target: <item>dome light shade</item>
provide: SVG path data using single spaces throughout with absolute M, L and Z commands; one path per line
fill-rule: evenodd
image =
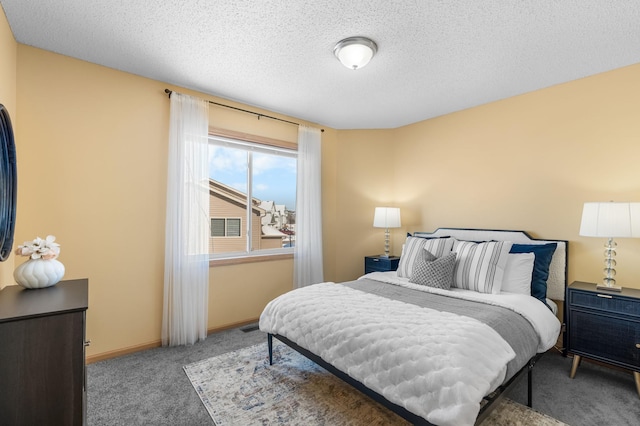
M 366 66 L 377 51 L 377 47 L 376 43 L 369 39 L 364 37 L 352 37 L 339 41 L 334 48 L 334 54 L 340 61 L 344 65 L 348 68 L 355 70 Z

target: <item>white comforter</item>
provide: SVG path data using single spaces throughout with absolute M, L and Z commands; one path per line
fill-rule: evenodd
M 506 372 L 506 364 L 516 356 L 511 347 L 491 328 L 474 319 L 391 300 L 332 283 L 323 283 L 291 291 L 271 301 L 260 316 L 260 330 L 284 336 L 321 357 L 326 361 L 391 401 L 437 425 L 473 425 L 478 414 L 482 398 L 502 383 Z

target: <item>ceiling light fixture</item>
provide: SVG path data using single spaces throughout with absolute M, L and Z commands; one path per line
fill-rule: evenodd
M 355 70 L 366 66 L 377 51 L 377 46 L 375 42 L 365 37 L 349 37 L 338 42 L 334 48 L 334 54 L 340 61 L 344 65 L 348 68 Z

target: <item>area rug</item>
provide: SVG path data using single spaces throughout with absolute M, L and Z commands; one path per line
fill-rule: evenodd
M 201 400 L 217 426 L 238 425 L 349 425 L 353 426 L 390 425 L 409 425 L 406 421 L 345 383 L 311 361 L 274 339 L 274 365 L 269 365 L 266 343 L 245 348 L 184 366 L 184 370 Z M 508 399 L 503 399 L 481 426 L 560 426 L 565 424 L 550 417 Z

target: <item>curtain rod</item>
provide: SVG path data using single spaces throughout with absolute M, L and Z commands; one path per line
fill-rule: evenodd
M 208 101 L 209 103 L 231 109 L 251 114 L 259 116 L 257 118 L 263 117 L 283 122 L 299 126 L 301 124 L 294 122 L 275 117 L 263 114 L 232 106 L 212 101 Z M 169 89 L 165 89 L 164 91 L 168 96 L 170 98 L 173 91 Z M 324 132 L 324 129 L 320 129 L 321 132 Z

